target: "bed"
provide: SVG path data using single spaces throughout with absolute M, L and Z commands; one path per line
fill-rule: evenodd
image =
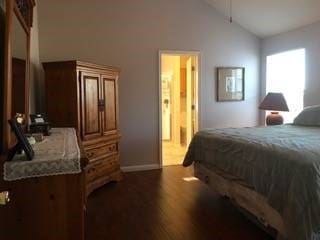
M 303 240 L 315 240 L 320 239 L 320 107 L 318 106 L 303 111 L 292 124 L 269 127 L 217 129 L 209 129 L 201 131 L 195 135 L 190 145 L 183 164 L 186 167 L 194 164 L 195 176 L 212 187 L 221 194 L 233 200 L 240 206 L 255 216 L 263 225 L 277 230 L 278 239 Z

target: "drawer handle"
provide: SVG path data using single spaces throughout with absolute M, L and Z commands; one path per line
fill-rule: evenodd
M 210 180 L 209 176 L 205 176 L 205 183 L 207 183 L 207 185 L 210 181 Z
M 88 154 L 87 152 L 87 157 L 90 158 L 94 156 L 94 153 L 93 152 L 89 152 Z
M 99 99 L 98 104 L 98 108 L 100 112 L 101 110 L 101 112 L 105 110 L 105 100 L 103 99 Z
M 7 191 L 3 192 L 1 192 L 0 195 L 0 205 L 5 205 L 9 203 L 10 201 L 9 192 Z
M 110 146 L 109 147 L 109 151 L 112 152 L 116 150 L 116 146 L 114 145 Z

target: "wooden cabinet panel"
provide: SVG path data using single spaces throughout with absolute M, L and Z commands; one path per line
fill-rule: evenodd
M 100 81 L 100 75 L 96 74 L 91 74 L 83 72 L 81 73 L 82 85 L 81 83 L 82 91 L 82 136 L 84 140 L 89 139 L 95 138 L 101 136 L 102 132 L 101 127 L 101 119 L 99 109 L 99 103 Z
M 110 174 L 114 172 L 119 171 L 120 171 L 119 158 L 119 156 L 118 155 L 107 158 L 104 158 L 99 161 L 89 165 L 86 171 L 86 182 L 90 184 L 91 183 L 104 177 L 105 175 L 107 178 L 108 174 Z
M 117 124 L 118 126 L 117 119 L 117 78 L 115 77 L 111 77 L 103 75 L 102 78 L 102 87 L 101 85 L 102 91 L 102 98 L 104 101 L 104 105 L 103 120 L 103 133 L 104 135 L 108 135 L 113 134 L 117 132 Z
M 107 175 L 113 173 L 111 172 L 119 171 L 120 169 L 119 161 L 119 157 L 117 156 L 114 157 L 102 160 L 100 163 L 101 163 L 100 167 L 97 170 L 97 174 L 95 175 L 99 178 Z
M 89 147 L 85 148 L 86 153 L 89 160 L 92 162 L 108 156 L 113 155 L 118 153 L 118 143 L 116 143 L 104 144 L 106 143 L 102 144 L 93 145 Z
M 80 81 L 78 81 L 77 74 L 74 67 L 70 64 L 58 63 L 53 65 L 49 64 L 43 64 L 45 71 L 45 84 L 46 110 L 47 118 L 50 123 L 52 127 L 73 127 L 77 129 L 81 129 L 79 118 L 77 102 L 80 97 L 78 94 L 78 83 L 80 86 Z

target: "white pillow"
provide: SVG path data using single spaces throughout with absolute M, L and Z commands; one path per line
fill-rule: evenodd
M 320 126 L 320 105 L 318 105 L 314 106 L 306 107 L 294 120 L 294 125 L 313 126 Z

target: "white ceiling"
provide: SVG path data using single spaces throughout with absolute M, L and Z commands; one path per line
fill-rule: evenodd
M 320 0 L 233 0 L 233 20 L 248 30 L 260 37 L 267 37 L 298 28 L 315 22 L 320 20 Z M 229 10 L 230 0 L 205 0 L 224 15 L 229 16 Z

